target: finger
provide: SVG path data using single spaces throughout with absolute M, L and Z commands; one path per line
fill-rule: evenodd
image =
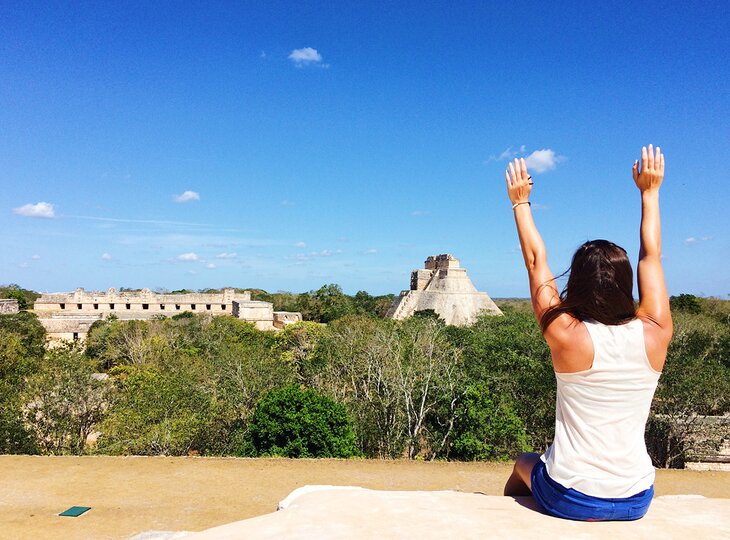
M 511 180 L 513 184 L 517 181 L 517 178 L 514 165 L 511 161 L 509 164 L 509 168 L 511 177 Z
M 664 172 L 664 155 L 660 153 L 659 158 L 660 168 L 662 175 Z
M 516 157 L 514 160 L 514 165 L 515 177 L 516 181 L 521 182 L 522 178 L 519 161 Z
M 655 150 L 655 157 L 654 162 L 656 168 L 660 167 L 660 154 L 661 156 L 660 148 L 657 146 Z
M 507 170 L 505 172 L 506 181 L 508 189 L 511 187 L 512 183 L 511 183 L 509 174 Z
M 648 157 L 647 166 L 651 169 L 653 169 L 654 165 L 654 155 L 653 146 L 651 143 L 648 148 Z
M 520 158 L 520 166 L 523 179 L 530 181 L 529 180 L 529 174 L 528 174 L 526 162 L 524 158 Z
M 638 179 L 639 174 L 638 169 L 639 165 L 638 164 L 638 160 L 635 160 L 635 162 L 633 165 L 632 169 L 632 173 L 634 181 L 637 181 Z

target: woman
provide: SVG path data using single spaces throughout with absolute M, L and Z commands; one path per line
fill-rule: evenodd
M 508 194 L 512 203 L 523 256 L 528 272 L 533 308 L 550 350 L 557 383 L 555 440 L 544 455 L 529 453 L 520 455 L 505 488 L 505 495 L 532 495 L 546 513 L 562 518 L 590 521 L 639 519 L 647 512 L 653 493 L 654 471 L 645 447 L 644 431 L 654 390 L 663 367 L 672 333 L 672 323 L 661 261 L 661 241 L 659 211 L 659 190 L 664 174 L 664 157 L 659 148 L 642 148 L 641 165 L 636 161 L 633 166 L 633 178 L 641 194 L 642 214 L 640 232 L 641 242 L 637 272 L 640 301 L 637 309 L 632 298 L 633 274 L 625 249 L 605 240 L 588 241 L 573 255 L 568 282 L 562 294 L 558 294 L 554 277 L 548 265 L 545 247 L 532 218 L 529 197 L 533 185 L 524 160 L 514 159 L 506 173 Z

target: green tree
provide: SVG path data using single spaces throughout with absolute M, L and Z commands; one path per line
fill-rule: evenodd
M 96 363 L 86 358 L 76 345 L 48 350 L 41 369 L 30 377 L 22 396 L 22 416 L 24 424 L 33 438 L 35 446 L 42 454 L 81 454 L 85 452 L 87 439 L 96 429 L 110 405 L 110 394 L 111 386 L 104 376 L 96 373 Z
M 91 358 L 97 359 L 106 370 L 119 365 L 155 365 L 175 357 L 180 354 L 195 354 L 199 351 L 200 343 L 205 333 L 204 326 L 209 323 L 210 318 L 205 315 L 182 314 L 169 319 L 137 320 L 122 320 L 110 318 L 95 322 L 91 327 L 86 339 L 86 354 Z
M 393 294 L 377 296 L 372 296 L 365 291 L 358 291 L 351 300 L 353 312 L 360 315 L 367 315 L 372 317 L 383 318 L 394 300 Z
M 448 341 L 444 329 L 444 325 L 441 319 L 412 317 L 397 326 L 401 344 L 400 355 L 396 372 L 406 420 L 407 446 L 406 453 L 409 458 L 414 459 L 420 454 L 429 455 L 433 460 L 443 448 L 450 435 L 448 430 L 435 436 L 429 428 L 433 425 L 427 420 L 440 412 L 447 412 L 446 417 L 440 419 L 439 424 L 449 426 L 453 424 L 453 408 L 439 407 L 443 403 L 455 404 L 460 396 L 463 383 L 463 373 L 461 369 L 461 351 Z M 438 446 L 434 443 L 440 439 Z
M 5 285 L 0 286 L 0 298 L 16 299 L 20 310 L 24 310 L 31 309 L 35 300 L 41 295 L 34 291 L 25 289 L 16 284 Z
M 345 403 L 354 419 L 359 446 L 366 456 L 384 458 L 401 456 L 406 440 L 406 420 L 398 378 L 401 345 L 395 322 L 388 320 L 377 320 L 364 316 L 350 316 L 338 320 L 329 325 L 318 347 L 321 371 L 314 379 L 316 389 L 339 402 Z
M 549 350 L 533 314 L 518 308 L 505 310 L 505 317 L 481 316 L 474 325 L 465 328 L 445 327 L 451 341 L 462 349 L 465 374 L 471 385 L 483 384 L 505 405 L 509 404 L 525 426 L 529 446 L 543 452 L 553 439 L 555 415 L 556 384 Z
M 300 383 L 309 386 L 313 383 L 321 367 L 320 363 L 321 357 L 318 348 L 323 335 L 326 331 L 326 327 L 322 324 L 308 321 L 302 321 L 289 325 L 275 335 L 276 349 L 282 362 L 292 367 Z
M 698 314 L 702 312 L 702 305 L 699 298 L 690 294 L 680 294 L 679 296 L 670 296 L 670 307 L 673 312 L 681 311 L 682 312 Z
M 19 453 L 37 453 L 34 438 L 22 420 L 23 394 L 26 390 L 29 378 L 43 367 L 45 331 L 35 315 L 25 312 L 11 315 L 0 315 L 0 453 L 14 454 Z
M 451 345 L 446 338 L 443 325 L 433 320 L 413 318 L 404 322 L 374 319 L 366 316 L 348 316 L 330 324 L 318 348 L 320 373 L 311 379 L 318 390 L 345 404 L 353 416 L 359 444 L 365 455 L 372 457 L 397 457 L 405 452 L 408 457 L 436 457 L 445 446 L 452 422 L 455 400 L 461 390 L 463 375 L 460 364 L 460 351 Z M 438 430 L 430 429 L 439 424 L 444 426 Z
M 291 457 L 351 457 L 357 455 L 356 437 L 344 406 L 312 390 L 303 390 L 295 384 L 270 392 L 260 401 L 252 418 L 249 432 L 250 442 L 254 455 L 273 455 Z
M 354 312 L 351 299 L 343 293 L 339 285 L 333 284 L 328 284 L 323 286 L 314 293 L 314 299 L 320 310 L 319 322 L 327 323 L 340 318 Z
M 24 355 L 34 358 L 39 359 L 43 357 L 45 350 L 46 331 L 34 314 L 26 312 L 20 312 L 20 313 L 8 315 L 0 315 L 0 331 L 11 333 L 18 337 Z
M 453 437 L 449 454 L 449 458 L 460 460 L 506 460 L 530 449 L 523 424 L 508 401 L 500 401 L 499 397 L 492 394 L 487 386 L 482 384 L 469 387 L 458 404 Z
M 208 438 L 208 430 L 214 411 L 210 396 L 206 389 L 200 367 L 185 359 L 177 359 L 180 361 L 161 367 L 146 365 L 129 365 L 116 367 L 112 372 L 117 391 L 115 406 L 100 426 L 101 436 L 98 441 L 98 451 L 102 453 L 148 455 L 185 455 L 192 451 L 204 452 Z
M 216 453 L 225 453 L 239 448 L 246 437 L 248 423 L 256 405 L 263 395 L 273 389 L 285 386 L 294 380 L 296 367 L 281 357 L 276 333 L 258 330 L 252 324 L 229 317 L 218 317 L 206 328 L 198 345 L 205 363 L 210 369 L 211 389 L 216 401 L 218 414 L 217 427 L 221 434 L 217 439 L 217 445 L 210 450 Z

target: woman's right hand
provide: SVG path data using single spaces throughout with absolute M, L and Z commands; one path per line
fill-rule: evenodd
M 640 169 L 638 160 L 634 163 L 632 171 L 634 180 L 637 186 L 642 193 L 646 191 L 658 190 L 661 185 L 664 174 L 664 156 L 661 152 L 658 146 L 655 151 L 650 143 L 649 148 L 643 147 L 641 157 L 641 165 Z
M 525 159 L 521 158 L 519 159 L 514 159 L 514 163 L 510 162 L 509 167 L 505 172 L 508 194 L 510 200 L 513 204 L 523 204 L 528 202 L 533 183 L 532 178 L 528 173 Z

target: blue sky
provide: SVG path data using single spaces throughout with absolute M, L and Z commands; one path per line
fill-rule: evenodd
M 429 255 L 448 252 L 461 259 L 477 287 L 496 297 L 529 295 L 504 179 L 507 155 L 528 157 L 534 173 L 533 209 L 555 273 L 564 271 L 576 246 L 591 238 L 608 238 L 627 248 L 634 261 L 638 252 L 639 197 L 631 179 L 631 165 L 645 143 L 661 144 L 668 164 L 662 196 L 665 271 L 671 295 L 684 292 L 725 297 L 730 292 L 727 148 L 730 141 L 729 10 L 725 2 L 669 2 L 665 4 L 565 2 L 246 2 L 2 3 L 0 16 L 0 281 L 43 291 L 121 287 L 197 288 L 231 286 L 302 292 L 334 281 L 348 292 L 395 293 L 408 287 L 409 273 Z

